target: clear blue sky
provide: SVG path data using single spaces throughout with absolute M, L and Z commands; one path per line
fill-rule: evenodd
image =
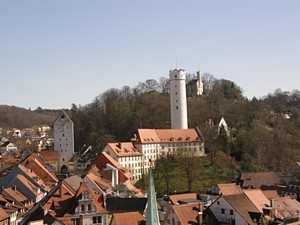
M 202 73 L 209 72 L 219 79 L 223 78 L 233 81 L 243 89 L 246 97 L 262 97 L 280 87 L 284 92 L 300 88 L 300 0 L 248 0 L 190 1 L 164 0 L 140 1 L 95 0 L 79 1 L 73 0 L 27 1 L 1 0 L 0 5 L 0 72 L 1 84 L 0 105 L 14 105 L 19 107 L 35 109 L 39 106 L 46 109 L 71 108 L 71 104 L 84 105 L 92 102 L 96 96 L 111 88 L 121 88 L 126 85 L 133 87 L 141 81 L 163 77 L 168 77 L 169 70 L 175 68 L 177 59 L 177 68 L 183 68 L 189 73 L 195 73 L 199 67 Z

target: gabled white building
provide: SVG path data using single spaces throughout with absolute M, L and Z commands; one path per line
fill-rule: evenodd
M 204 220 L 206 220 L 206 224 L 211 224 L 209 218 L 215 217 L 218 221 L 219 224 L 255 224 L 260 221 L 261 213 L 257 207 L 248 199 L 246 195 L 242 194 L 237 194 L 235 195 L 221 196 L 209 206 L 209 211 L 207 208 L 206 212 L 212 213 L 214 216 L 205 213 L 205 217 Z
M 104 149 L 103 152 L 105 152 L 109 155 L 122 166 L 128 169 L 129 173 L 133 174 L 132 175 L 131 180 L 133 183 L 138 180 L 141 179 L 142 173 L 143 154 L 134 146 L 132 142 L 120 142 L 118 143 L 108 143 Z

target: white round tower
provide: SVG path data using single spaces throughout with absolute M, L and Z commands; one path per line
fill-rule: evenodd
M 181 69 L 178 70 L 176 69 L 169 71 L 170 79 L 170 94 L 171 116 L 171 128 L 174 129 L 188 129 L 187 110 L 186 91 L 185 78 L 186 80 L 185 70 Z

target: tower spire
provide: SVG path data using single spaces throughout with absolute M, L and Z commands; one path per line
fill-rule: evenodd
M 152 174 L 152 165 L 150 168 L 148 184 L 148 197 L 146 215 L 146 225 L 160 225 L 159 220 L 157 205 L 156 196 L 155 190 L 153 177 Z M 151 161 L 150 162 L 151 164 Z

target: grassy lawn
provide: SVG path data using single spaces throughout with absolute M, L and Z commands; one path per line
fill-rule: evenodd
M 220 155 L 214 166 L 210 165 L 210 158 L 208 157 L 201 159 L 201 163 L 196 168 L 195 173 L 196 177 L 192 185 L 192 192 L 199 193 L 205 193 L 206 190 L 210 190 L 210 186 L 222 183 L 229 183 L 233 182 L 238 175 L 237 171 L 233 169 L 234 167 L 230 158 L 220 152 Z M 175 163 L 171 165 L 169 188 L 170 186 L 170 193 L 186 193 L 188 190 L 188 184 L 184 173 L 178 169 L 178 167 Z M 154 169 L 153 174 L 155 185 L 156 192 L 160 195 L 166 194 L 166 187 L 165 180 L 162 174 Z M 142 189 L 142 182 L 138 181 L 135 186 Z M 145 176 L 145 185 L 147 190 L 147 181 L 149 177 Z

